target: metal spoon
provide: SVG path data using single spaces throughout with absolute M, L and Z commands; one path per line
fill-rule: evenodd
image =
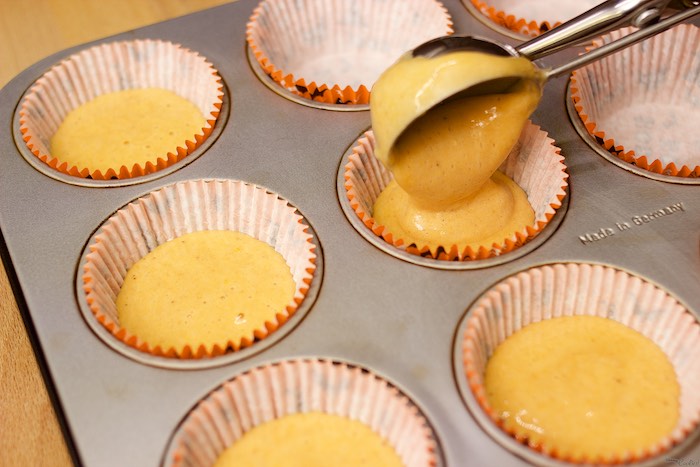
M 519 71 L 508 72 L 501 76 L 486 73 L 487 78 L 481 79 L 468 76 L 460 87 L 459 80 L 435 93 L 421 93 L 421 99 L 405 97 L 412 92 L 401 87 L 394 87 L 386 93 L 375 94 L 374 89 L 370 104 L 373 121 L 378 108 L 383 108 L 382 113 L 393 115 L 392 125 L 375 128 L 376 154 L 381 159 L 386 158 L 395 142 L 418 118 L 437 105 L 467 97 L 510 92 L 522 79 L 535 79 L 542 84 L 550 78 L 562 75 L 668 29 L 700 13 L 700 0 L 609 0 L 536 38 L 515 47 L 493 40 L 469 36 L 447 36 L 434 39 L 415 48 L 408 56 L 432 58 L 455 51 L 472 51 L 499 56 L 523 57 L 532 61 L 567 47 L 577 44 L 610 30 L 627 25 L 634 25 L 641 29 L 622 38 L 597 48 L 557 67 L 549 69 L 539 68 L 538 73 L 532 74 L 532 68 L 521 67 Z M 680 8 L 680 12 L 660 19 L 672 6 Z M 429 83 L 421 83 L 420 89 Z
M 455 51 L 473 51 L 505 56 L 525 57 L 534 60 L 576 44 L 613 29 L 628 25 L 636 26 L 640 29 L 622 38 L 597 48 L 557 67 L 543 70 L 545 80 L 565 74 L 664 31 L 700 13 L 700 0 L 608 0 L 571 20 L 533 39 L 515 47 L 489 39 L 467 36 L 447 36 L 434 39 L 415 48 L 411 54 L 415 57 L 421 56 L 429 58 Z M 460 97 L 505 91 L 521 78 L 520 76 L 505 76 L 498 79 L 480 83 L 458 91 Z M 680 12 L 661 19 L 663 14 L 671 8 L 681 8 Z

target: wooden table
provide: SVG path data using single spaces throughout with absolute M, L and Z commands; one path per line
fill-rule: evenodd
M 55 52 L 82 43 L 229 2 L 231 0 L 22 0 L 18 1 L 0 0 L 0 89 L 17 74 L 37 61 Z M 59 426 L 4 269 L 0 267 L 0 466 L 60 466 L 71 465 L 71 459 Z

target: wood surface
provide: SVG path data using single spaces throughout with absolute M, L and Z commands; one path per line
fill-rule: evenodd
M 230 0 L 0 0 L 0 89 L 18 73 L 46 56 L 72 46 L 225 3 Z M 59 426 L 16 303 L 4 268 L 0 268 L 0 466 L 70 466 L 72 462 Z

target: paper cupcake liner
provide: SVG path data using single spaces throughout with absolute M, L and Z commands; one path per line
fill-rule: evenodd
M 122 179 L 141 176 L 166 168 L 181 160 L 202 144 L 212 131 L 222 106 L 223 86 L 218 73 L 206 59 L 196 53 L 171 42 L 156 40 L 135 40 L 101 44 L 74 54 L 56 65 L 35 82 L 23 99 L 20 110 L 20 131 L 29 150 L 42 161 L 57 171 L 77 177 L 99 180 Z M 206 118 L 206 124 L 201 131 L 166 154 L 154 154 L 150 159 L 130 167 L 123 166 L 110 168 L 104 172 L 88 167 L 76 167 L 60 160 L 50 153 L 50 140 L 68 113 L 100 95 L 131 89 L 158 88 L 169 90 L 195 104 Z
M 689 433 L 698 426 L 700 418 L 700 325 L 696 317 L 675 299 L 658 287 L 626 272 L 606 266 L 570 263 L 544 266 L 528 270 L 507 278 L 490 289 L 479 299 L 468 316 L 462 341 L 463 369 L 470 389 L 479 405 L 495 424 L 515 438 L 515 434 L 507 430 L 489 405 L 484 388 L 484 375 L 487 362 L 496 348 L 512 334 L 531 323 L 563 316 L 590 315 L 613 319 L 639 332 L 656 343 L 668 357 L 674 367 L 680 387 L 680 418 L 671 435 L 659 442 L 643 454 L 625 454 L 615 458 L 607 459 L 604 463 L 614 464 L 639 461 L 658 455 L 684 440 Z M 528 446 L 532 449 L 548 456 L 571 462 L 572 460 L 558 452 L 545 450 L 540 446 Z M 580 463 L 592 462 L 598 464 L 599 460 L 588 459 Z
M 119 340 L 143 352 L 159 356 L 182 358 L 199 358 L 219 355 L 253 345 L 255 341 L 263 339 L 282 325 L 293 315 L 304 299 L 314 275 L 316 254 L 311 234 L 302 222 L 302 216 L 285 200 L 261 187 L 236 180 L 199 181 L 180 182 L 150 193 L 120 209 L 104 223 L 89 246 L 82 278 L 87 304 L 99 322 Z M 241 232 L 267 243 L 283 256 L 291 271 L 296 287 L 292 301 L 272 319 L 265 322 L 265 326 L 238 341 L 231 340 L 224 345 L 208 346 L 198 342 L 193 342 L 181 349 L 160 347 L 152 345 L 120 326 L 116 305 L 116 299 L 128 270 L 133 264 L 163 243 L 191 232 L 205 230 L 228 230 Z
M 237 376 L 212 392 L 193 409 L 178 428 L 171 442 L 172 455 L 165 459 L 165 465 L 203 467 L 213 465 L 219 455 L 251 429 L 263 423 L 296 413 L 319 412 L 343 416 L 364 423 L 391 445 L 407 467 L 436 466 L 436 444 L 431 428 L 417 407 L 404 395 L 384 380 L 364 369 L 326 360 L 305 359 L 285 361 L 259 367 Z
M 522 35 L 534 37 L 548 31 L 598 5 L 600 0 L 571 1 L 555 2 L 544 0 L 529 0 L 518 2 L 506 0 L 469 0 L 478 11 L 497 25 L 508 29 Z
M 372 217 L 373 207 L 377 198 L 392 179 L 392 175 L 374 155 L 375 139 L 372 131 L 367 131 L 354 148 L 345 167 L 345 188 L 350 205 L 360 219 L 370 230 L 390 244 L 415 255 L 449 261 L 480 260 L 500 255 L 512 251 L 535 237 L 545 227 L 556 212 L 566 194 L 568 175 L 559 149 L 541 128 L 528 122 L 515 146 L 499 170 L 511 178 L 524 190 L 535 213 L 535 223 L 503 240 L 502 245 L 495 244 L 490 248 L 481 247 L 477 251 L 468 246 L 446 245 L 433 250 L 425 245 L 408 244 L 402 239 L 396 237 Z
M 695 25 L 683 24 L 575 71 L 571 78 L 571 95 L 577 111 L 588 132 L 609 152 L 622 160 L 654 173 L 680 177 L 700 177 L 700 137 L 695 124 L 700 118 L 697 103 L 700 99 L 700 59 L 698 55 L 700 48 L 700 29 Z M 595 40 L 589 50 L 618 39 L 634 31 L 634 28 L 623 28 Z
M 307 99 L 330 104 L 368 104 L 370 90 L 376 78 L 405 52 L 430 39 L 453 33 L 452 21 L 445 7 L 436 0 L 393 0 L 378 2 L 371 0 L 344 1 L 340 0 L 263 0 L 255 9 L 247 25 L 247 42 L 262 70 L 284 88 Z

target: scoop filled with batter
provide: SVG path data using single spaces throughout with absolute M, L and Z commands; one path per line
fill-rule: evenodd
M 528 119 L 541 98 L 543 79 L 541 71 L 526 58 L 497 56 L 476 52 L 458 51 L 430 58 L 408 54 L 383 74 L 372 89 L 371 112 L 373 129 L 376 140 L 375 154 L 393 174 L 394 179 L 379 196 L 373 207 L 373 218 L 396 236 L 420 247 L 427 245 L 434 252 L 441 246 L 448 249 L 455 244 L 460 249 L 470 247 L 475 250 L 501 244 L 507 239 L 534 223 L 535 215 L 524 191 L 511 179 L 498 171 L 517 141 Z M 504 93 L 481 95 L 455 99 L 449 97 L 472 84 L 512 75 L 525 77 Z

